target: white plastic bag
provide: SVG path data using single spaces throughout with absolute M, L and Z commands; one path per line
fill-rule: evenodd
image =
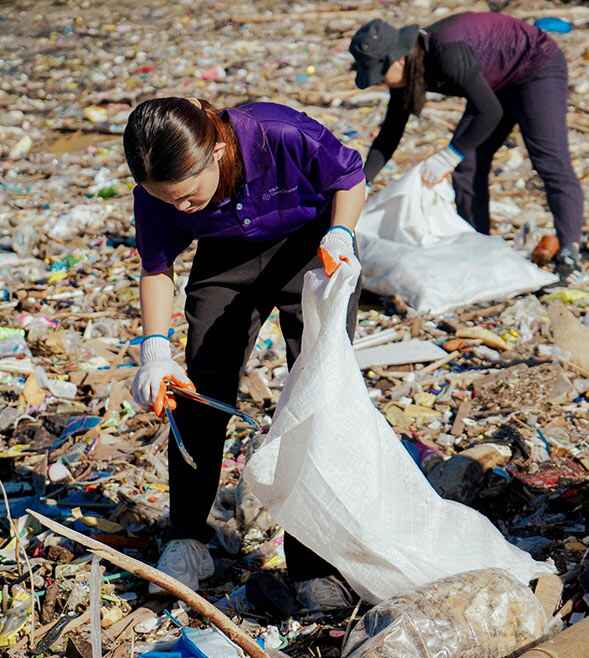
M 358 276 L 345 264 L 328 280 L 320 269 L 306 274 L 303 292 L 304 329 L 302 351 L 283 390 L 269 435 L 247 464 L 244 475 L 255 493 L 272 515 L 290 533 L 337 568 L 362 598 L 373 603 L 442 577 L 469 570 L 491 567 L 505 568 L 523 583 L 538 575 L 552 571 L 551 566 L 533 561 L 530 555 L 509 544 L 486 518 L 466 506 L 438 497 L 384 418 L 371 402 L 346 331 L 346 310 Z
M 419 312 L 442 313 L 463 305 L 507 298 L 552 284 L 558 280 L 556 276 L 542 271 L 508 246 L 501 238 L 486 236 L 478 233 L 456 213 L 453 190 L 447 181 L 429 189 L 422 184 L 418 166 L 369 199 L 356 229 L 363 268 L 363 286 L 376 294 L 387 295 L 400 294 Z

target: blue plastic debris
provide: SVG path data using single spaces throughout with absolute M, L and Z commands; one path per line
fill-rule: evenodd
M 40 501 L 40 494 L 35 495 L 10 498 L 8 499 L 11 516 L 14 518 L 18 518 L 25 515 L 26 511 L 28 508 L 36 510 L 38 508 Z M 0 519 L 6 518 L 6 506 L 3 498 L 0 497 Z
M 183 627 L 180 638 L 169 649 L 160 651 L 156 650 L 141 654 L 138 658 L 241 658 L 245 655 L 236 645 L 214 628 L 198 629 Z M 263 649 L 264 645 L 263 640 L 257 639 L 258 643 Z
M 136 241 L 135 237 L 125 236 L 108 233 L 106 234 L 107 240 L 107 246 L 115 248 L 122 245 L 130 248 L 136 247 Z
M 568 33 L 572 31 L 573 27 L 572 23 L 563 19 L 556 17 L 544 17 L 536 20 L 533 24 L 538 28 L 548 32 L 563 33 Z
M 101 423 L 103 419 L 97 416 L 76 416 L 70 418 L 67 423 L 60 436 L 55 441 L 51 447 L 54 450 L 62 445 L 71 436 L 75 434 L 85 432 L 95 427 Z
M 507 481 L 511 481 L 512 477 L 506 469 L 502 467 L 494 467 L 492 470 L 493 474 Z

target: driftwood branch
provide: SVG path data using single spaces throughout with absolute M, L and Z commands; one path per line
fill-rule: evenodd
M 269 658 L 268 654 L 248 635 L 241 630 L 233 621 L 205 599 L 177 580 L 167 575 L 161 571 L 138 560 L 125 555 L 101 542 L 86 536 L 44 516 L 31 510 L 26 511 L 44 526 L 57 534 L 68 538 L 84 546 L 97 556 L 141 578 L 158 585 L 180 600 L 184 602 L 204 617 L 244 651 L 252 658 Z

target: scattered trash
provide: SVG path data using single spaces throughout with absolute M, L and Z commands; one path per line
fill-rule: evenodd
M 435 17 L 468 9 L 463 2 L 323 3 L 280 5 L 274 0 L 255 5 L 172 3 L 155 0 L 131 15 L 124 4 L 39 0 L 29 12 L 18 3 L 4 3 L 0 20 L 3 44 L 0 137 L 0 479 L 7 494 L 0 496 L 0 625 L 4 651 L 13 658 L 37 654 L 79 656 L 91 651 L 90 596 L 91 558 L 82 546 L 42 528 L 25 510 L 29 508 L 152 565 L 168 538 L 167 425 L 134 404 L 129 390 L 140 356 L 133 340 L 141 335 L 138 283 L 140 272 L 132 213 L 132 181 L 124 159 L 121 136 L 130 111 L 141 100 L 154 96 L 197 95 L 221 108 L 261 99 L 284 103 L 308 112 L 364 156 L 381 122 L 389 92 L 356 90 L 347 49 L 350 37 L 363 22 L 380 16 L 396 24 L 430 24 Z M 371 401 L 393 429 L 404 454 L 398 458 L 451 493 L 444 474 L 463 462 L 466 481 L 454 483 L 511 543 L 542 561 L 552 557 L 565 584 L 557 614 L 574 629 L 583 629 L 589 609 L 587 498 L 589 475 L 589 378 L 583 353 L 574 349 L 589 323 L 589 266 L 568 285 L 506 299 L 487 275 L 488 302 L 470 303 L 481 282 L 475 251 L 452 250 L 443 274 L 436 274 L 429 259 L 417 259 L 427 243 L 455 225 L 440 208 L 423 233 L 407 222 L 387 228 L 424 245 L 403 247 L 399 261 L 384 262 L 383 275 L 397 264 L 424 286 L 421 303 L 405 292 L 366 294 L 359 315 L 353 358 L 364 359 L 362 376 Z M 264 437 L 236 416 L 230 422 L 218 497 L 210 517 L 216 574 L 203 584 L 203 595 L 228 613 L 251 638 L 265 638 L 267 655 L 339 657 L 349 622 L 364 614 L 292 608 L 265 576 L 286 578 L 282 529 L 241 478 L 244 464 Z M 147 582 L 101 559 L 100 620 L 103 654 L 113 658 L 169 649 L 182 633 L 165 610 L 187 627 L 203 629 L 202 618 L 167 598 L 150 596 Z M 505 252 L 528 259 L 539 242 L 554 247 L 552 224 L 539 179 L 531 169 L 519 131 L 514 131 L 494 159 L 490 188 L 494 242 Z M 570 79 L 568 123 L 572 163 L 589 199 L 587 6 L 561 2 L 557 15 L 575 29 L 556 38 L 568 59 Z M 276 309 L 261 331 L 241 383 L 237 407 L 266 431 L 288 377 L 285 346 Z M 379 192 L 447 141 L 463 110 L 462 100 L 430 94 L 420 120 L 410 119 L 401 145 L 371 190 L 370 204 L 376 204 Z M 181 361 L 186 341 L 184 292 L 195 248 L 177 258 L 172 352 Z M 502 9 L 529 21 L 556 16 L 554 2 L 514 2 Z M 452 309 L 428 316 L 426 305 L 452 294 Z M 30 581 L 23 551 L 30 561 L 37 604 L 31 629 Z M 372 485 L 362 453 L 362 496 Z M 552 263 L 543 266 L 542 280 L 552 282 Z M 556 301 L 563 303 L 556 318 L 547 310 Z M 482 474 L 478 482 L 468 479 L 473 469 Z M 419 512 L 419 501 L 412 500 L 407 510 Z M 477 337 L 459 337 L 466 329 Z M 9 529 L 8 510 L 16 530 Z

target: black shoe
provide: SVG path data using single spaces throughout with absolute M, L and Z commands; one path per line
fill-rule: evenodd
M 281 619 L 288 619 L 298 612 L 300 608 L 296 598 L 296 592 L 286 576 L 275 572 L 263 571 L 252 574 L 245 585 L 247 599 L 257 611 L 267 614 L 274 618 Z
M 353 608 L 359 597 L 338 577 L 332 576 L 302 581 L 293 582 L 284 574 L 266 571 L 255 573 L 246 581 L 245 592 L 248 601 L 258 612 L 267 614 L 274 618 L 286 619 L 295 615 L 314 613 L 330 613 Z
M 566 283 L 568 278 L 581 271 L 581 260 L 579 247 L 579 243 L 570 243 L 561 247 L 555 258 L 555 272 L 559 277 L 562 283 Z

